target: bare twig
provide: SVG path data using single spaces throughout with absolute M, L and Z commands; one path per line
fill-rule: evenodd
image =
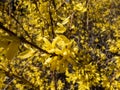
M 5 86 L 6 87 L 2 90 L 7 90 L 7 89 L 12 82 L 13 82 L 14 78 Z

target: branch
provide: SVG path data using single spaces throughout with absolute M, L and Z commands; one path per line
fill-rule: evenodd
M 49 6 L 49 11 L 50 21 L 52 32 L 52 37 L 54 38 L 55 35 L 54 30 L 54 22 L 53 24 L 54 21 L 52 15 L 52 13 L 50 9 L 50 3 Z
M 12 82 L 13 82 L 14 78 L 5 86 L 6 87 L 2 90 L 7 90 L 7 89 Z
M 52 3 L 54 7 L 55 10 L 56 8 L 55 0 L 52 0 Z
M 85 25 L 87 31 L 88 29 L 89 31 L 89 15 L 88 17 L 89 9 L 89 4 L 90 0 L 86 0 L 86 4 L 87 10 L 85 13 L 85 18 L 86 22 L 85 20 L 86 26 Z
M 17 34 L 16 34 L 4 26 L 3 23 L 0 22 L 0 28 L 2 29 L 10 35 L 14 36 L 20 40 L 21 42 L 26 43 L 32 46 L 40 51 L 45 53 L 48 54 L 52 55 L 53 56 L 58 56 L 58 55 L 54 53 L 50 53 L 45 50 L 44 50 L 35 44 L 32 43 L 27 40 L 23 37 L 18 37 Z
M 37 88 L 33 83 L 24 78 L 25 77 L 15 75 L 15 74 L 5 70 L 1 69 L 6 75 L 7 76 L 11 78 L 14 78 L 9 82 L 9 86 L 11 84 L 14 79 L 18 79 L 22 81 L 22 82 L 27 84 L 33 87 L 33 88 Z M 5 87 L 4 90 L 6 89 Z M 8 87 L 8 86 L 7 85 L 7 87 Z

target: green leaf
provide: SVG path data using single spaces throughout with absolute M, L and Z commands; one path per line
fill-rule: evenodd
M 20 41 L 15 41 L 11 42 L 8 46 L 6 54 L 7 59 L 9 60 L 13 59 L 16 54 L 17 54 L 19 45 L 20 45 Z
M 10 42 L 14 41 L 18 41 L 18 38 L 14 36 L 0 36 L 0 41 L 12 41 Z
M 9 46 L 9 41 L 0 41 L 0 47 L 5 48 L 7 48 L 8 44 Z

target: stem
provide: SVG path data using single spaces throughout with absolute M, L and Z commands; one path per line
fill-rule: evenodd
M 56 71 L 53 71 L 53 78 L 55 89 L 56 90 L 57 90 L 57 80 L 56 75 Z

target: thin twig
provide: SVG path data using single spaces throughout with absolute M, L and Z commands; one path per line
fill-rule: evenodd
M 57 90 L 57 80 L 56 75 L 56 71 L 53 71 L 52 74 L 53 74 L 53 78 L 55 90 Z
M 52 13 L 50 9 L 50 3 L 49 6 L 49 11 L 50 21 L 52 32 L 52 37 L 53 39 L 55 35 L 54 30 L 54 25 L 53 20 L 54 22 L 52 15 Z
M 7 90 L 7 89 L 12 82 L 13 82 L 14 78 L 5 86 L 6 87 L 2 90 Z
M 28 33 L 21 24 L 11 13 L 10 15 L 21 27 L 25 33 L 30 39 L 31 41 L 32 39 Z

